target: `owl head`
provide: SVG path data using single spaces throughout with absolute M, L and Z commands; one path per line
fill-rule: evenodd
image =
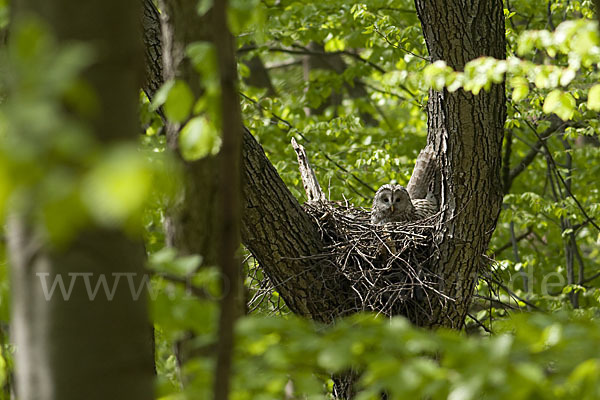
M 401 185 L 385 184 L 379 188 L 375 195 L 373 202 L 371 222 L 375 224 L 403 221 L 409 219 L 414 207 L 406 188 Z

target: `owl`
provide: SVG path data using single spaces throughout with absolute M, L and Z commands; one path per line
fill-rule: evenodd
M 371 224 L 382 224 L 390 222 L 398 222 L 412 220 L 414 213 L 414 207 L 406 188 L 400 185 L 386 184 L 379 188 L 374 197 L 371 214 Z
M 371 223 L 376 225 L 392 222 L 397 222 L 412 221 L 426 218 L 434 214 L 437 210 L 437 203 L 432 193 L 429 193 L 425 199 L 421 199 L 411 200 L 410 196 L 406 188 L 401 185 L 385 184 L 379 188 L 374 197 L 371 214 Z

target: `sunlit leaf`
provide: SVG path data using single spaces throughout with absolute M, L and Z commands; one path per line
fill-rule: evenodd
M 219 134 L 213 124 L 204 117 L 195 117 L 186 124 L 181 131 L 179 137 L 179 144 L 183 157 L 187 160 L 196 160 L 218 152 L 221 142 Z
M 150 191 L 153 179 L 151 170 L 142 154 L 135 147 L 119 146 L 108 153 L 88 174 L 83 183 L 82 193 L 83 199 L 90 213 L 99 224 L 113 226 L 125 222 L 128 218 L 141 211 Z
M 555 89 L 547 95 L 543 106 L 543 110 L 545 114 L 554 113 L 559 116 L 563 120 L 567 120 L 571 119 L 574 113 L 575 109 L 576 102 L 572 95 L 568 93 L 562 92 L 561 90 Z
M 168 94 L 164 104 L 164 111 L 168 119 L 174 122 L 183 122 L 189 115 L 192 109 L 194 102 L 194 96 L 187 83 L 181 80 L 176 80 L 168 92 Z
M 596 84 L 589 90 L 588 94 L 588 98 L 587 105 L 589 109 L 596 111 L 600 111 L 600 84 Z

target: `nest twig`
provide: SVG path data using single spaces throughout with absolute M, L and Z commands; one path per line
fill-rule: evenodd
M 413 223 L 393 223 L 377 226 L 370 223 L 370 213 L 366 210 L 346 204 L 320 201 L 307 203 L 303 206 L 308 214 L 312 216 L 319 228 L 325 247 L 322 257 L 326 257 L 339 267 L 339 271 L 346 277 L 356 295 L 355 304 L 349 304 L 342 314 L 358 311 L 372 311 L 389 316 L 402 314 L 417 323 L 425 316 L 430 315 L 434 302 L 446 302 L 452 300 L 439 290 L 441 280 L 432 273 L 429 267 L 435 256 L 432 235 L 436 216 Z

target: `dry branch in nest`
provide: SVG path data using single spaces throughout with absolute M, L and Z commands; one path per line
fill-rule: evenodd
M 418 320 L 428 315 L 433 303 L 452 301 L 439 290 L 441 280 L 430 271 L 430 263 L 434 262 L 436 253 L 433 247 L 433 230 L 436 216 L 413 223 L 390 223 L 383 225 L 371 225 L 370 214 L 367 210 L 344 204 L 321 201 L 304 204 L 304 208 L 314 219 L 319 228 L 325 247 L 321 257 L 325 257 L 339 267 L 339 272 L 351 282 L 352 289 L 356 295 L 354 304 L 348 304 L 344 314 L 356 311 L 372 311 L 389 316 L 396 315 L 405 315 L 416 323 L 423 322 Z
M 444 295 L 440 287 L 442 280 L 433 274 L 430 267 L 436 256 L 433 239 L 434 226 L 439 215 L 415 222 L 403 222 L 374 225 L 370 223 L 370 214 L 368 210 L 354 207 L 347 203 L 334 203 L 326 200 L 302 146 L 292 139 L 292 144 L 297 154 L 302 179 L 309 201 L 303 206 L 307 213 L 312 216 L 321 234 L 324 245 L 323 253 L 317 256 L 339 267 L 336 271 L 348 280 L 354 295 L 346 304 L 340 305 L 339 315 L 346 315 L 358 311 L 372 311 L 386 315 L 404 315 L 416 323 L 427 323 L 421 320 L 432 313 L 429 312 L 435 301 L 445 303 L 453 300 Z
M 453 300 L 444 293 L 443 279 L 435 274 L 438 251 L 433 236 L 440 218 L 439 214 L 414 222 L 401 222 L 378 225 L 370 224 L 370 210 L 355 207 L 350 204 L 327 201 L 314 172 L 309 163 L 305 149 L 292 139 L 308 201 L 304 205 L 305 211 L 313 218 L 321 236 L 323 247 L 321 253 L 304 255 L 316 264 L 326 264 L 334 268 L 324 268 L 322 277 L 325 282 L 337 282 L 332 290 L 343 290 L 339 297 L 339 304 L 327 304 L 331 320 L 360 311 L 371 311 L 389 316 L 404 315 L 417 325 L 429 325 L 433 309 L 440 309 Z M 500 284 L 500 278 L 495 276 L 491 265 L 494 261 L 482 256 L 479 265 L 479 279 L 488 287 L 489 295 L 486 299 L 492 316 L 491 308 L 514 309 L 520 307 L 516 300 L 523 301 Z M 432 150 L 426 146 L 419 156 L 408 186 L 411 199 L 423 198 L 437 180 Z M 255 272 L 250 291 L 254 294 L 249 303 L 250 309 L 266 306 L 272 312 L 285 312 L 286 308 L 281 302 L 281 297 L 271 295 L 278 288 L 273 286 L 265 275 Z M 499 288 L 506 290 L 515 300 L 505 304 L 500 297 Z M 469 315 L 478 325 L 488 330 L 482 323 Z

